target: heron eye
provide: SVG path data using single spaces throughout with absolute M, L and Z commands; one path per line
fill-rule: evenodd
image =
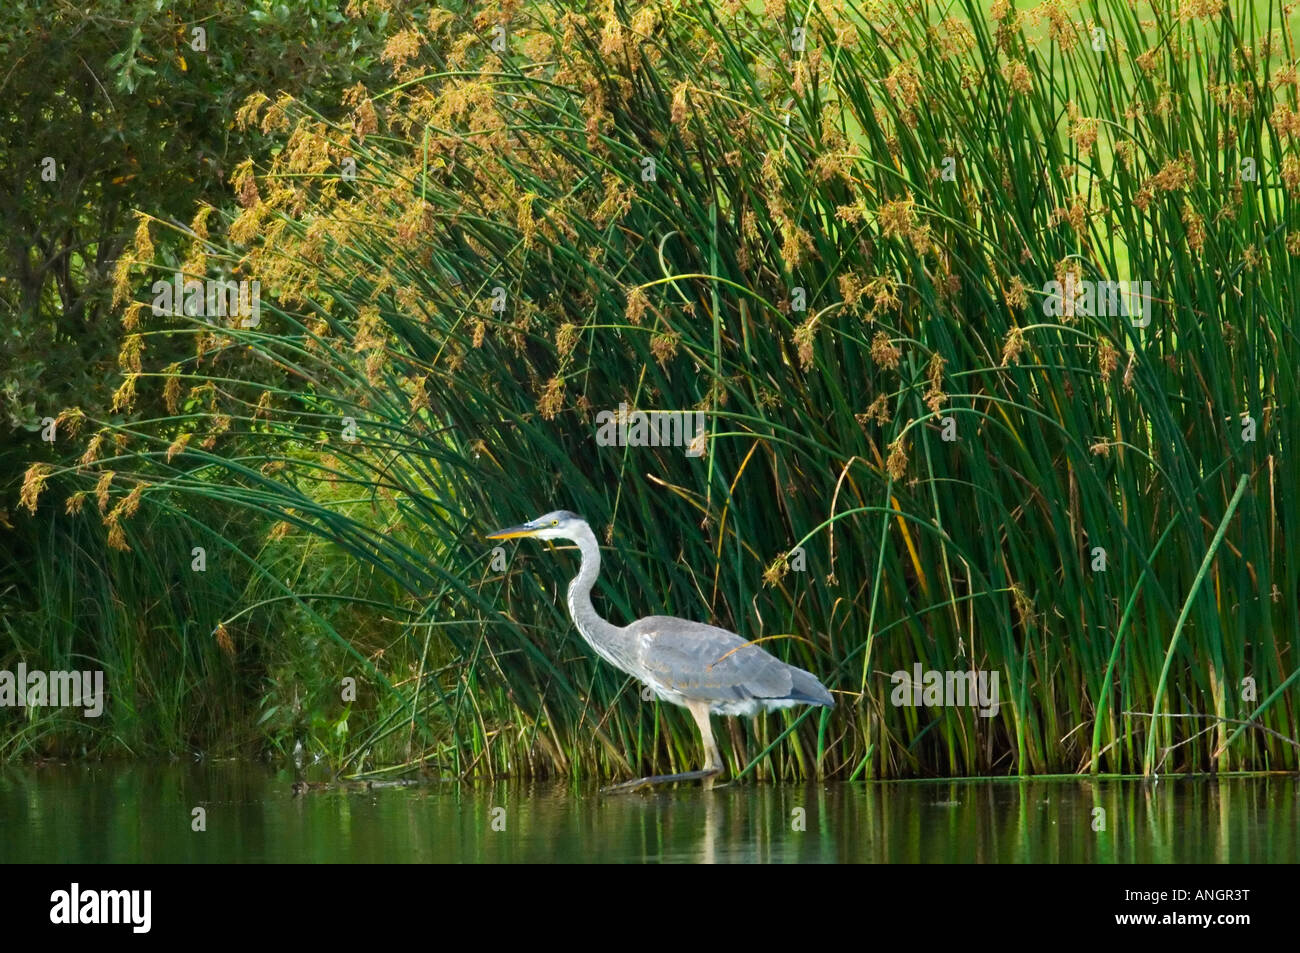
M 558 526 L 558 520 L 552 520 L 552 525 L 554 526 Z

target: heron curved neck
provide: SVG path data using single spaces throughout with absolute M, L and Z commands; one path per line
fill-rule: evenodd
M 602 658 L 622 669 L 622 663 L 617 659 L 615 649 L 619 641 L 620 629 L 606 621 L 598 615 L 591 601 L 591 593 L 599 573 L 601 560 L 597 540 L 589 526 L 583 525 L 577 532 L 574 539 L 581 553 L 581 563 L 579 573 L 570 584 L 568 592 L 568 605 L 575 625 L 582 636 Z

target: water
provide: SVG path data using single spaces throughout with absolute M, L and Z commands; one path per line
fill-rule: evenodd
M 0 862 L 943 862 L 1098 863 L 1133 862 L 1300 862 L 1300 783 L 1293 777 L 1162 779 L 1158 782 L 1066 780 L 730 786 L 708 793 L 687 785 L 660 793 L 608 796 L 563 785 L 456 784 L 364 791 L 328 790 L 292 796 L 293 774 L 247 765 L 221 763 L 195 766 L 89 765 L 0 769 Z M 191 830 L 195 807 L 206 810 L 206 832 Z

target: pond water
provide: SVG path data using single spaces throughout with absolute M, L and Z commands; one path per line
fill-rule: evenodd
M 709 793 L 688 784 L 664 791 L 613 796 L 565 785 L 454 784 L 368 790 L 325 789 L 294 797 L 293 774 L 236 763 L 192 765 L 82 765 L 0 768 L 0 862 L 1010 862 L 1033 863 L 1300 862 L 1300 782 L 1289 776 L 1139 780 L 1016 780 L 720 786 Z M 195 808 L 203 808 L 206 831 L 193 831 Z

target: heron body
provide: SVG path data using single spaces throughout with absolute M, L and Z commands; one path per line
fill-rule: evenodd
M 668 616 L 649 616 L 622 627 L 607 622 L 595 610 L 590 597 L 601 566 L 597 539 L 586 521 L 569 511 L 554 511 L 529 522 L 488 534 L 489 539 L 524 537 L 572 540 L 581 552 L 580 570 L 569 586 L 567 601 L 572 619 L 581 636 L 603 660 L 646 684 L 662 700 L 689 709 L 699 727 L 706 757 L 703 772 L 641 779 L 631 785 L 703 777 L 708 782 L 723 769 L 709 720 L 710 714 L 746 715 L 803 704 L 834 707 L 832 696 L 814 675 L 783 662 L 732 632 L 710 625 Z

